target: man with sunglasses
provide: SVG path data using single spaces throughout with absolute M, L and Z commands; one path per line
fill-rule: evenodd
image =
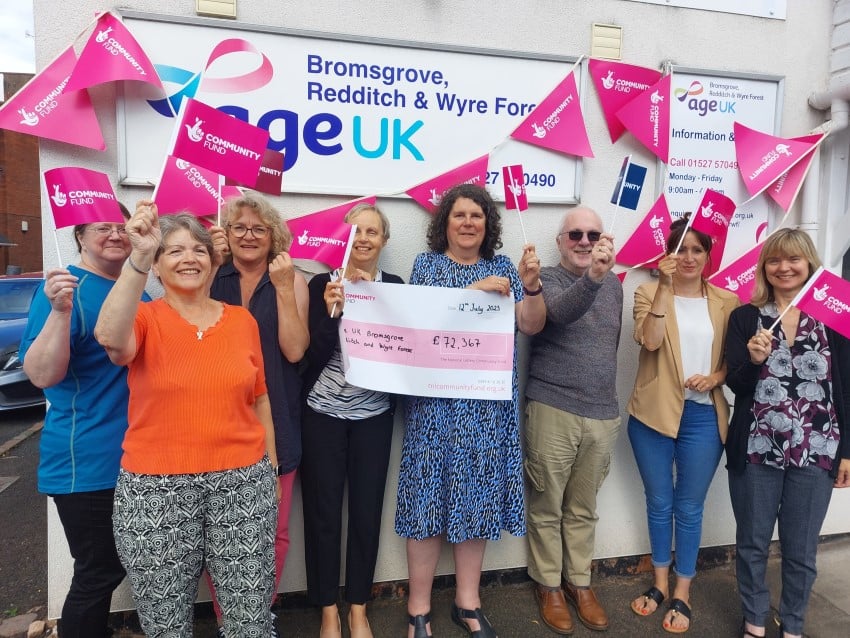
M 578 207 L 565 214 L 555 241 L 561 256 L 559 265 L 541 268 L 540 276 L 547 315 L 545 328 L 533 338 L 526 395 L 528 401 L 525 431 L 525 467 L 528 484 L 527 519 L 529 546 L 528 574 L 537 584 L 535 592 L 543 622 L 558 634 L 572 634 L 574 625 L 566 601 L 575 607 L 579 619 L 587 628 L 600 631 L 608 629 L 607 615 L 590 587 L 591 564 L 594 550 L 597 493 L 608 472 L 611 454 L 619 431 L 620 420 L 616 386 L 617 350 L 620 336 L 623 294 L 619 279 L 611 272 L 614 262 L 613 236 L 604 233 L 601 218 L 590 208 Z

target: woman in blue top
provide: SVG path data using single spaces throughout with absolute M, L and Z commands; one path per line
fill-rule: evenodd
M 108 635 L 108 617 L 112 592 L 126 575 L 116 553 L 112 530 L 112 504 L 127 419 L 128 393 L 125 368 L 113 365 L 92 333 L 101 307 L 131 251 L 124 224 L 94 223 L 75 226 L 74 237 L 81 255 L 79 265 L 50 270 L 33 301 L 21 348 L 24 370 L 36 387 L 44 388 L 49 404 L 41 437 L 37 489 L 53 497 L 74 562 L 74 575 L 61 613 L 60 628 L 62 638 L 100 638 Z
M 476 638 L 495 638 L 495 633 L 481 610 L 479 586 L 486 541 L 499 539 L 502 529 L 516 535 L 525 535 L 521 449 L 519 444 L 518 391 L 514 359 L 513 398 L 507 401 L 411 397 L 406 410 L 407 429 L 402 450 L 395 529 L 398 534 L 406 538 L 410 585 L 408 637 L 423 638 L 430 636 L 430 594 L 443 538 L 452 544 L 456 571 L 457 589 L 451 619 Z M 546 315 L 539 278 L 540 266 L 533 245 L 526 245 L 517 270 L 506 256 L 494 254 L 501 245 L 501 222 L 497 207 L 485 189 L 465 183 L 446 192 L 428 229 L 429 252 L 417 255 L 411 277 L 411 284 L 483 290 L 513 297 L 517 327 L 525 334 L 535 334 L 543 328 Z

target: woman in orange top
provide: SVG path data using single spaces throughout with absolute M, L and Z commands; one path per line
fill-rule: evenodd
M 94 333 L 114 364 L 128 366 L 129 422 L 115 497 L 113 523 L 119 556 L 129 576 L 142 628 L 149 638 L 169 636 L 191 637 L 194 604 L 200 573 L 205 565 L 215 584 L 227 636 L 271 636 L 270 607 L 274 590 L 274 537 L 277 516 L 275 490 L 276 452 L 257 323 L 246 309 L 212 300 L 208 293 L 213 251 L 211 236 L 193 216 L 187 214 L 158 218 L 154 203 L 141 201 L 126 228 L 133 250 L 116 284 L 106 298 Z M 151 267 L 166 291 L 161 299 L 141 305 L 138 301 Z

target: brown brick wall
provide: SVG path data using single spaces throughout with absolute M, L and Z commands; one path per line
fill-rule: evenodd
M 38 138 L 6 130 L 0 129 L 0 233 L 17 246 L 0 247 L 0 274 L 5 274 L 8 265 L 19 266 L 23 272 L 38 271 L 42 270 L 41 197 L 38 145 Z M 31 76 L 23 74 L 4 74 L 5 92 L 7 99 L 24 85 Z M 29 228 L 25 233 L 22 229 L 22 222 L 26 222 Z

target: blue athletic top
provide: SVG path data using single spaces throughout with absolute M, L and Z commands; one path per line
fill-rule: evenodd
M 44 390 L 49 403 L 40 442 L 40 458 L 38 470 L 38 490 L 46 494 L 65 494 L 115 488 L 122 451 L 121 447 L 127 426 L 128 389 L 126 384 L 127 368 L 112 365 L 103 347 L 95 340 L 93 333 L 100 309 L 115 282 L 73 265 L 67 269 L 80 280 L 74 294 L 70 333 L 70 358 L 67 373 L 63 380 Z M 43 291 L 43 282 L 34 297 L 20 349 L 21 360 L 25 358 L 28 349 L 43 327 L 51 310 L 49 301 Z M 151 299 L 144 293 L 143 300 Z

